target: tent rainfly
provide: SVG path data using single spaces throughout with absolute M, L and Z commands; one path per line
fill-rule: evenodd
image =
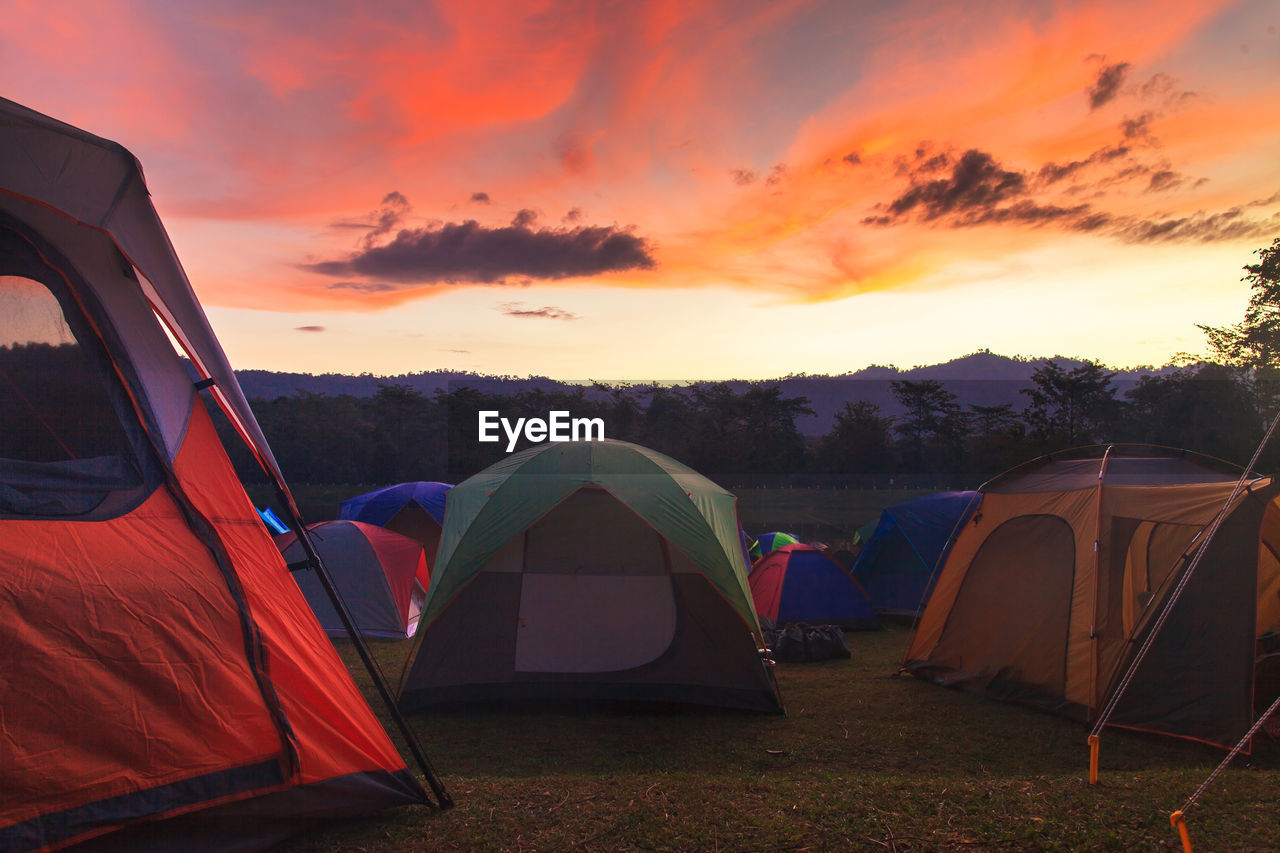
M 414 635 L 429 583 L 428 565 L 422 544 L 416 540 L 376 526 L 353 521 L 336 520 L 309 525 L 308 529 L 316 550 L 322 558 L 360 632 L 366 636 L 387 639 L 403 639 Z M 330 636 L 349 636 L 315 573 L 305 566 L 306 555 L 295 533 L 289 532 L 276 537 L 276 544 L 294 572 L 294 577 L 322 626 Z
M 786 532 L 767 532 L 754 539 L 748 547 L 748 555 L 752 561 L 757 561 L 774 550 L 787 545 L 800 543 L 799 537 Z
M 886 615 L 915 617 L 928 597 L 931 579 L 953 533 L 960 527 L 977 506 L 977 491 L 958 491 L 927 495 L 893 505 L 883 510 L 877 525 L 853 565 L 852 572 L 868 595 L 876 612 Z
M 804 544 L 785 545 L 772 551 L 754 564 L 749 576 L 749 584 L 756 609 L 762 621 L 767 619 L 774 624 L 805 622 L 812 624 L 829 624 L 856 630 L 873 630 L 881 627 L 866 594 L 856 580 L 828 555 L 816 547 Z
M 419 708 L 433 703 L 486 700 L 595 700 L 656 701 L 713 705 L 777 712 L 781 706 L 771 670 L 761 656 L 761 632 L 747 587 L 733 496 L 677 461 L 635 444 L 605 440 L 539 445 L 500 461 L 453 488 L 427 603 L 400 692 L 402 707 Z
M 1229 746 L 1249 730 L 1254 718 L 1255 671 L 1267 642 L 1280 628 L 1280 506 L 1276 485 L 1269 479 L 1247 474 L 1242 494 L 1225 506 L 1243 472 L 1197 454 L 1160 448 L 1115 446 L 1041 457 L 983 486 L 980 508 L 958 534 L 942 566 L 906 656 L 904 669 L 930 680 L 1057 711 L 1084 721 L 1093 721 L 1109 701 L 1216 515 L 1225 510 L 1222 526 L 1114 708 L 1108 724 Z
M 152 206 L 139 164 L 125 148 L 0 98 L 0 648 L 5 652 L 0 688 L 0 850 L 33 852 L 89 841 L 122 849 L 191 851 L 264 848 L 315 820 L 425 801 L 425 796 L 319 626 L 228 461 L 211 419 L 165 329 L 178 341 L 213 395 L 292 505 L 276 464 Z
M 338 519 L 356 521 L 379 526 L 417 540 L 423 545 L 429 563 L 435 558 L 445 514 L 447 494 L 453 485 L 434 481 L 411 481 L 381 488 L 343 501 L 339 506 Z

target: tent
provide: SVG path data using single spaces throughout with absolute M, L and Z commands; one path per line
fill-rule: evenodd
M 261 848 L 317 818 L 363 813 L 391 805 L 424 802 L 425 796 L 317 623 L 230 464 L 197 388 L 207 387 L 293 506 L 276 464 L 154 210 L 137 161 L 124 148 L 0 98 L 0 642 L 5 664 L 0 682 L 0 850 L 31 852 L 86 841 L 128 849 L 188 851 Z M 194 386 L 165 329 L 188 356 L 202 379 Z
M 1092 722 L 1108 702 L 1200 543 L 1204 530 L 1224 507 L 1242 473 L 1201 455 L 1158 448 L 1116 446 L 1042 457 L 983 486 L 981 507 L 964 526 L 945 559 L 906 656 L 905 669 L 923 678 L 1049 709 Z M 1272 480 L 1248 474 L 1243 492 L 1230 504 L 1220 530 L 1115 707 L 1109 724 L 1226 745 L 1234 743 L 1252 724 L 1257 640 L 1280 630 L 1280 503 Z
M 749 586 L 757 612 L 762 620 L 768 619 L 775 624 L 802 622 L 817 624 L 830 624 L 852 629 L 873 629 L 881 627 L 867 596 L 856 580 L 824 552 L 812 546 L 794 543 L 773 550 L 754 565 L 749 576 Z
M 415 633 L 429 582 L 428 565 L 422 544 L 416 540 L 376 526 L 352 521 L 336 520 L 312 525 L 308 528 L 316 550 L 322 558 L 360 632 L 366 636 L 389 639 L 403 639 Z M 294 572 L 294 577 L 321 625 L 330 636 L 348 636 L 347 632 L 315 573 L 303 566 Z M 276 537 L 276 543 L 291 568 L 307 559 L 296 533 L 289 532 Z
M 434 559 L 439 543 L 441 528 L 444 521 L 447 494 L 453 485 L 439 482 L 413 481 L 381 488 L 349 499 L 340 504 L 338 516 L 339 520 L 352 520 L 380 526 L 415 539 L 422 543 L 429 561 Z
M 724 706 L 778 712 L 782 706 L 769 668 L 762 659 L 759 624 L 748 591 L 732 495 L 685 466 L 654 451 L 618 440 L 542 444 L 506 458 L 456 486 L 450 494 L 442 541 L 424 613 L 399 694 L 403 708 L 480 700 L 595 700 L 657 701 Z
M 800 541 L 798 537 L 792 534 L 784 532 L 768 532 L 761 535 L 751 542 L 748 548 L 748 555 L 753 561 L 757 561 L 775 549 L 790 544 L 798 544 Z
M 977 493 L 972 490 L 931 494 L 893 505 L 883 510 L 878 523 L 851 569 L 879 614 L 915 617 L 927 598 L 931 578 L 952 534 L 975 508 Z
M 263 522 L 272 534 L 281 534 L 289 532 L 289 526 L 269 507 L 265 508 L 258 508 L 258 512 Z

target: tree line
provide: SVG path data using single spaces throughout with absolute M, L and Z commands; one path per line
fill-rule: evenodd
M 1185 448 L 1240 464 L 1248 462 L 1280 400 L 1280 242 L 1279 238 L 1244 270 L 1253 293 L 1243 321 L 1230 327 L 1204 327 L 1212 359 L 1142 380 L 1121 394 L 1113 382 L 1116 373 L 1090 360 L 1069 368 L 1052 359 L 1033 373 L 1017 404 L 965 405 L 937 379 L 890 383 L 900 410 L 891 416 L 869 401 L 846 402 L 826 435 L 805 437 L 796 420 L 813 412 L 806 397 L 786 397 L 778 383 L 751 383 L 742 392 L 715 382 L 678 386 L 593 385 L 566 391 L 533 390 L 500 395 L 463 387 L 426 394 L 404 385 L 382 384 L 372 397 L 334 396 L 299 391 L 291 396 L 252 401 L 252 407 L 286 477 L 294 482 L 382 484 L 413 480 L 459 481 L 506 456 L 506 442 L 478 442 L 479 412 L 496 410 L 506 419 L 545 417 L 549 411 L 566 411 L 576 418 L 602 418 L 608 437 L 630 441 L 661 451 L 713 478 L 813 475 L 880 479 L 926 475 L 945 488 L 972 488 L 991 476 L 1038 455 L 1088 444 L 1145 443 Z M 251 483 L 264 480 L 238 441 L 227 441 L 241 474 Z M 1280 459 L 1280 449 L 1272 448 L 1259 467 L 1270 471 Z

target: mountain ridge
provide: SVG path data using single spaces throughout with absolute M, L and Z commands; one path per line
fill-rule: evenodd
M 1005 356 L 983 350 L 945 362 L 902 369 L 892 365 L 871 365 L 846 374 L 792 374 L 772 379 L 748 380 L 689 380 L 685 382 L 604 382 L 610 386 L 627 386 L 725 384 L 739 392 L 753 385 L 779 385 L 785 397 L 805 397 L 816 414 L 797 419 L 797 426 L 806 436 L 823 434 L 833 426 L 835 415 L 848 402 L 864 401 L 878 405 L 885 417 L 894 417 L 904 412 L 891 391 L 893 381 L 938 380 L 951 392 L 962 406 L 1011 404 L 1020 411 L 1027 400 L 1020 390 L 1034 386 L 1031 375 L 1051 361 L 1068 371 L 1086 363 L 1084 359 L 1060 356 L 1029 358 Z M 542 376 L 487 375 L 462 371 L 440 370 L 384 376 L 369 374 L 311 374 L 250 369 L 234 371 L 249 400 L 288 397 L 300 392 L 333 396 L 373 397 L 381 385 L 401 385 L 427 395 L 463 387 L 496 394 L 511 394 L 532 390 L 555 391 L 591 387 L 591 383 L 560 380 Z M 1118 395 L 1137 385 L 1143 376 L 1160 376 L 1177 369 L 1170 365 L 1162 367 L 1110 368 Z

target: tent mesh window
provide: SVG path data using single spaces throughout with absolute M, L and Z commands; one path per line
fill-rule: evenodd
M 82 516 L 99 507 L 112 493 L 142 488 L 145 479 L 120 414 L 122 406 L 112 396 L 105 354 L 69 294 L 59 272 L 17 234 L 0 228 L 0 516 L 49 517 Z

